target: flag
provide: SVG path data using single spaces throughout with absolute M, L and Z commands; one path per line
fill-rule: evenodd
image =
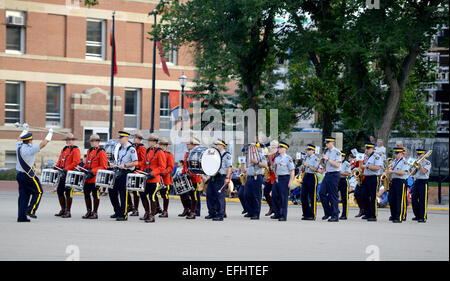
M 162 45 L 160 41 L 157 41 L 156 44 L 159 50 L 159 51 L 161 62 L 163 69 L 164 73 L 165 73 L 170 77 L 169 71 L 167 67 L 166 61 L 165 61 L 163 49 Z
M 116 51 L 115 37 L 114 33 L 115 29 L 115 24 L 114 20 L 113 20 L 111 28 L 110 41 L 110 46 L 112 47 L 113 61 L 113 66 L 112 66 L 114 70 L 113 71 L 114 75 L 118 74 L 117 73 L 117 68 Z

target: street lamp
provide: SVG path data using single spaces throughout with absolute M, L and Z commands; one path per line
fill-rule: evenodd
M 182 91 L 181 92 L 181 116 L 183 115 L 184 111 L 184 87 L 186 86 L 187 80 L 187 76 L 183 74 L 182 74 L 179 79 L 179 80 L 181 87 Z

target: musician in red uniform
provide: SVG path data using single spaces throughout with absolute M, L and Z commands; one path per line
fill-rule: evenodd
M 166 167 L 166 161 L 164 153 L 161 148 L 158 148 L 157 145 L 159 137 L 156 134 L 152 133 L 148 138 L 149 147 L 146 151 L 145 160 L 145 172 L 148 174 L 145 189 L 145 191 L 140 193 L 140 195 L 145 211 L 145 216 L 139 219 L 144 220 L 146 222 L 155 222 L 156 208 L 156 203 L 157 193 L 161 180 L 160 176 Z M 147 194 L 149 196 L 151 207 L 151 214 L 149 208 L 149 203 L 147 198 Z
M 191 138 L 189 143 L 187 143 L 187 147 L 188 151 L 184 157 L 184 163 L 183 167 L 182 174 L 187 174 L 194 188 L 194 189 L 180 196 L 184 209 L 183 213 L 178 216 L 186 216 L 186 219 L 195 219 L 196 215 L 196 209 L 198 204 L 200 204 L 200 199 L 198 195 L 199 184 L 201 183 L 201 175 L 196 175 L 187 170 L 187 163 L 188 156 L 190 151 L 200 144 L 199 140 L 195 138 Z M 191 202 L 190 209 L 188 205 L 189 197 Z
M 137 165 L 135 169 L 143 171 L 145 168 L 145 160 L 146 148 L 143 143 L 142 145 L 143 136 L 141 132 L 136 132 L 134 135 L 134 141 L 133 146 L 136 150 L 138 158 L 138 167 Z M 128 193 L 128 201 L 130 202 L 129 207 L 130 205 L 131 212 L 130 216 L 139 216 L 139 210 L 138 212 L 139 202 L 139 194 L 137 191 L 133 191 Z M 133 193 L 133 202 L 131 205 L 131 197 L 130 193 Z
M 162 170 L 163 184 L 168 188 L 161 189 L 160 194 L 163 199 L 163 210 L 159 217 L 166 218 L 168 217 L 168 211 L 169 199 L 168 195 L 169 193 L 170 187 L 173 183 L 171 174 L 174 168 L 175 163 L 174 162 L 174 155 L 167 150 L 169 143 L 167 138 L 164 137 L 160 139 L 159 144 L 160 147 L 163 151 L 165 156 L 166 162 L 166 167 Z M 158 198 L 155 199 L 158 201 Z
M 269 206 L 269 210 L 265 215 L 265 216 L 269 216 L 273 214 L 274 213 L 271 193 L 273 184 L 275 180 L 275 174 L 272 168 L 270 167 L 273 167 L 274 160 L 278 154 L 278 141 L 274 140 L 270 143 L 266 143 L 266 147 L 270 147 L 269 161 L 267 161 L 269 165 L 270 173 L 270 177 L 265 179 L 264 186 L 264 195 L 267 202 Z
M 100 137 L 97 133 L 90 136 L 90 142 L 91 148 L 87 151 L 86 162 L 83 167 L 85 169 L 88 171 L 83 190 L 87 212 L 82 218 L 85 219 L 98 219 L 98 214 L 97 214 L 100 198 L 100 188 L 95 185 L 96 177 L 98 170 L 106 170 L 108 167 L 108 162 L 107 155 L 104 149 L 99 146 L 100 141 Z M 92 208 L 91 193 L 93 199 L 94 207 L 92 212 Z
M 81 156 L 80 151 L 78 147 L 74 145 L 74 138 L 73 134 L 69 133 L 66 137 L 66 145 L 61 151 L 56 167 L 62 170 L 62 174 L 57 188 L 57 192 L 59 201 L 61 208 L 60 212 L 54 215 L 66 218 L 70 218 L 72 213 L 70 213 L 72 202 L 73 188 L 67 190 L 65 186 L 65 180 L 68 171 L 76 170 L 75 169 L 81 161 Z

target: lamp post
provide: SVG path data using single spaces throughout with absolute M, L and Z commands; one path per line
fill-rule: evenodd
M 155 82 L 156 76 L 155 78 L 156 60 L 156 37 L 154 37 L 153 42 L 153 60 L 152 79 L 152 101 L 151 116 L 151 120 L 150 133 L 154 133 L 154 125 L 155 97 Z M 154 28 L 156 28 L 157 12 L 157 11 L 156 7 L 153 11 L 154 19 Z
M 179 79 L 179 80 L 181 87 L 182 91 L 181 89 L 181 120 L 183 120 L 182 116 L 184 113 L 184 88 L 187 82 L 187 76 L 183 74 L 182 74 Z M 183 124 L 181 124 L 181 129 L 183 126 Z

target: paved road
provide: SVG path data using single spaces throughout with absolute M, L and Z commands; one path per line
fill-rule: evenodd
M 17 193 L 0 191 L 0 260 L 64 260 L 75 253 L 69 245 L 75 245 L 79 250 L 80 260 L 283 260 L 362 260 L 379 255 L 380 260 L 449 260 L 449 215 L 447 211 L 430 211 L 428 224 L 420 224 L 411 221 L 401 224 L 388 223 L 389 209 L 379 210 L 379 222 L 371 223 L 353 217 L 358 210 L 350 207 L 350 220 L 337 223 L 300 221 L 301 211 L 299 206 L 289 206 L 288 222 L 278 222 L 265 217 L 258 221 L 251 221 L 241 216 L 241 208 L 239 203 L 231 202 L 227 203 L 228 219 L 222 222 L 214 222 L 203 219 L 207 205 L 202 201 L 202 217 L 192 222 L 176 216 L 182 208 L 179 200 L 171 200 L 168 219 L 159 219 L 153 224 L 144 223 L 133 216 L 126 222 L 118 222 L 108 219 L 112 209 L 108 197 L 101 197 L 99 220 L 81 220 L 85 210 L 83 196 L 75 196 L 71 219 L 54 218 L 54 213 L 59 210 L 56 195 L 46 192 L 37 214 L 39 218 L 29 223 L 17 223 Z M 322 208 L 318 207 L 318 215 L 323 216 Z M 267 205 L 263 205 L 263 212 L 266 212 Z M 410 209 L 408 219 L 412 218 Z

